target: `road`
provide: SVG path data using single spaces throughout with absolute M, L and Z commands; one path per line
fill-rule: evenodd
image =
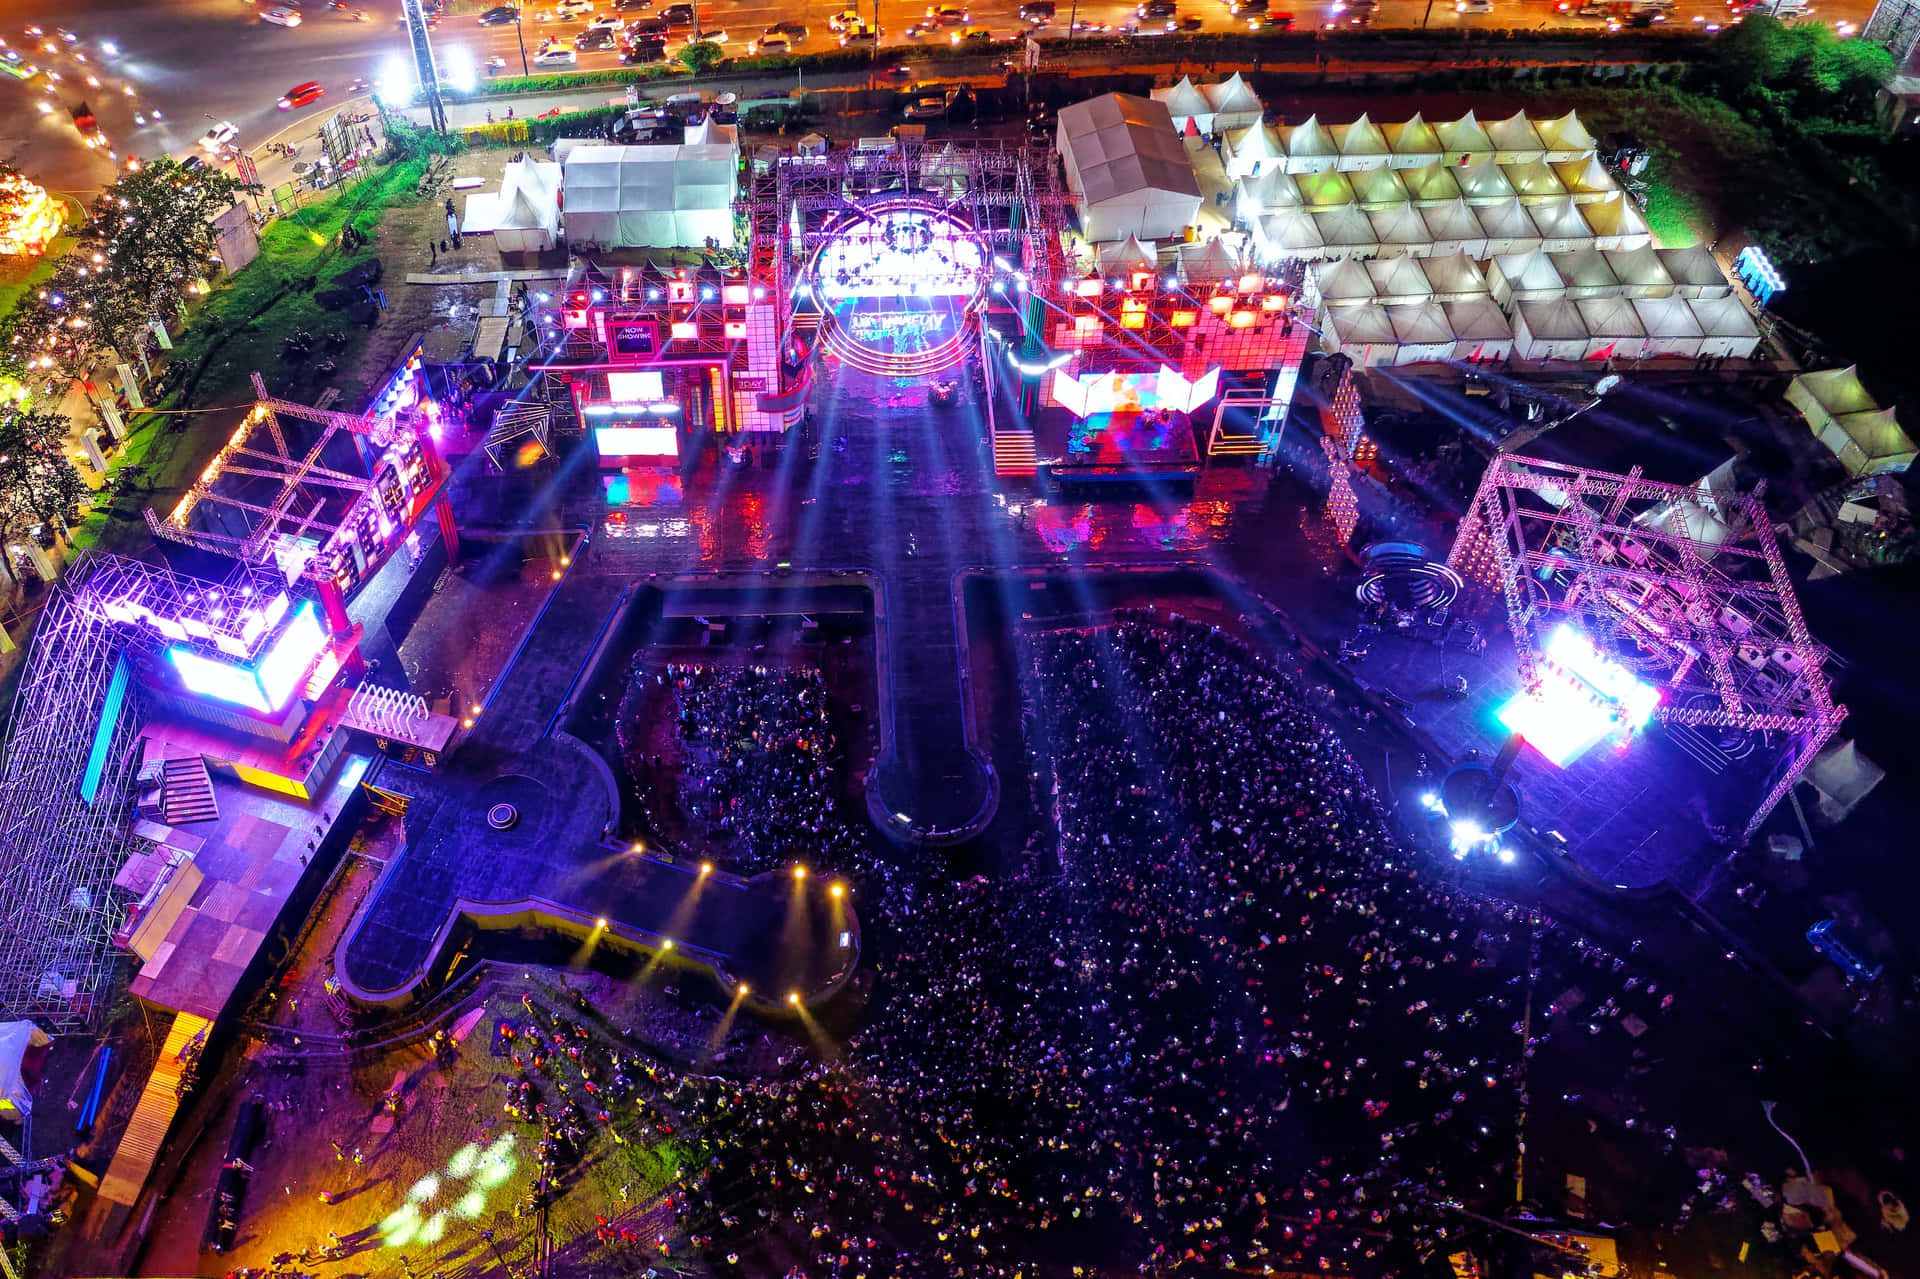
M 311 135 L 353 79 L 405 81 L 412 74 L 395 0 L 370 2 L 364 21 L 306 0 L 303 24 L 293 29 L 265 23 L 248 0 L 170 0 L 167 4 L 104 0 L 77 0 L 56 9 L 42 0 L 15 5 L 1 0 L 0 39 L 44 72 L 27 82 L 0 75 L 0 156 L 54 190 L 85 196 L 108 182 L 125 156 L 186 155 L 212 120 L 236 124 L 239 144 L 257 153 L 270 139 Z M 516 35 L 524 35 L 529 56 L 549 37 L 571 42 L 586 20 L 553 21 L 531 8 L 525 27 L 481 27 L 475 15 L 449 16 L 435 31 L 436 51 L 450 78 L 500 57 L 515 74 L 522 61 Z M 729 51 L 745 54 L 748 42 L 772 23 L 800 21 L 810 30 L 800 52 L 836 47 L 829 20 L 845 0 L 700 0 L 699 25 L 727 32 Z M 1491 14 L 1460 15 L 1449 0 L 1381 0 L 1375 27 L 1486 27 L 1589 26 L 1588 21 L 1557 13 L 1550 0 L 1494 0 Z M 954 28 L 913 40 L 901 34 L 925 16 L 924 0 L 861 0 L 862 17 L 878 23 L 887 44 L 913 45 L 951 38 Z M 1021 30 L 1016 0 L 976 0 L 969 21 L 1001 38 Z M 116 156 L 85 149 L 67 109 L 84 100 L 93 105 Z M 1118 26 L 1136 19 L 1126 0 L 1083 0 L 1076 7 L 1080 23 Z M 1182 0 L 1181 14 L 1200 18 L 1203 29 L 1226 30 L 1237 25 L 1222 0 Z M 281 112 L 275 104 L 286 88 L 310 79 L 324 84 L 332 95 L 301 111 Z M 1682 0 L 1671 20 L 1704 27 L 1725 17 L 1725 0 Z M 1291 11 L 1301 26 L 1333 20 L 1332 0 L 1272 0 L 1274 11 Z M 1867 0 L 1833 0 L 1820 10 L 1819 19 L 1865 21 Z M 614 52 L 579 54 L 580 69 L 617 65 Z M 1059 0 L 1057 32 L 1075 10 L 1074 0 Z M 69 46 L 55 35 L 57 24 L 72 30 L 80 42 Z M 35 23 L 47 30 L 39 39 L 25 33 Z

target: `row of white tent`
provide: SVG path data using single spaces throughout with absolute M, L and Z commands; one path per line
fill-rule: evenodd
M 1372 302 L 1327 306 L 1321 313 L 1320 330 L 1323 350 L 1343 353 L 1362 366 L 1413 364 L 1432 361 L 1520 359 L 1529 361 L 1725 357 L 1749 358 L 1758 344 L 1758 331 L 1743 304 L 1736 298 L 1663 297 L 1520 301 L 1509 318 L 1489 294 L 1445 301 L 1429 300 L 1385 305 Z
M 1223 165 L 1236 182 L 1235 213 L 1246 221 L 1269 213 L 1300 208 L 1321 209 L 1352 205 L 1371 210 L 1411 203 L 1419 207 L 1444 207 L 1463 201 L 1470 206 L 1501 205 L 1516 198 L 1525 206 L 1570 197 L 1578 204 L 1615 200 L 1621 192 L 1612 174 L 1592 151 L 1567 161 L 1534 160 L 1504 163 L 1487 158 L 1462 166 L 1434 162 L 1415 168 L 1338 171 L 1293 174 L 1278 168 L 1255 168 L 1224 146 Z
M 1317 265 L 1312 275 L 1319 296 L 1328 304 L 1407 303 L 1428 300 L 1461 300 L 1486 293 L 1506 309 L 1517 301 L 1684 296 L 1698 298 L 1729 297 L 1732 288 L 1706 248 L 1656 249 L 1646 246 L 1625 250 L 1582 249 L 1553 254 L 1537 249 L 1478 261 L 1463 250 L 1437 256 L 1331 260 Z
M 1834 453 L 1850 476 L 1905 472 L 1916 458 L 1916 445 L 1901 427 L 1893 408 L 1883 408 L 1860 381 L 1856 366 L 1799 374 L 1790 383 L 1784 397 L 1800 412 L 1817 438 Z
M 1504 202 L 1475 208 L 1463 200 L 1426 208 L 1407 202 L 1371 211 L 1354 204 L 1314 209 L 1292 208 L 1254 218 L 1247 225 L 1255 258 L 1267 264 L 1284 260 L 1446 255 L 1457 252 L 1480 258 L 1537 250 L 1560 254 L 1578 249 L 1621 250 L 1651 247 L 1653 236 L 1638 208 L 1620 192 L 1608 199 L 1582 204 L 1565 195 L 1529 205 L 1512 196 Z

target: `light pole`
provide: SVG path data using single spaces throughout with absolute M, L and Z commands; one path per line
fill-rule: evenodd
M 522 10 L 516 6 L 514 21 L 517 42 L 523 65 L 523 76 L 530 77 L 530 69 L 527 54 L 525 48 L 522 27 Z
M 495 1241 L 493 1230 L 489 1229 L 480 1232 L 480 1238 L 487 1242 L 502 1270 L 512 1279 L 513 1272 L 501 1253 Z
M 1810 1183 L 1815 1180 L 1810 1161 L 1797 1141 L 1780 1126 L 1774 1116 L 1774 1112 L 1777 1102 L 1769 1100 L 1762 1102 L 1764 1112 L 1769 1123 L 1795 1150 L 1801 1157 L 1806 1178 Z

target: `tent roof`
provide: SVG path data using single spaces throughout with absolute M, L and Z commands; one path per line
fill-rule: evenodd
M 1332 131 L 1342 156 L 1375 156 L 1389 154 L 1389 148 L 1385 135 L 1379 127 L 1372 122 L 1366 113 L 1362 113 L 1354 122 L 1343 126 L 1334 126 Z
M 1372 223 L 1366 214 L 1353 205 L 1346 205 L 1326 210 L 1316 210 L 1311 215 L 1318 228 L 1323 244 L 1330 247 L 1365 247 L 1379 244 Z
M 1750 314 L 1738 299 L 1732 297 L 1687 299 L 1696 319 L 1706 335 L 1743 338 L 1757 336 L 1758 331 Z
M 735 171 L 731 147 L 719 145 L 689 146 L 629 146 L 587 145 L 570 150 L 562 167 L 567 213 L 625 213 L 730 209 L 734 195 Z
M 1434 293 L 1458 293 L 1485 292 L 1487 287 L 1485 277 L 1479 265 L 1462 250 L 1456 250 L 1453 254 L 1417 259 Z
M 1576 301 L 1575 305 L 1590 334 L 1596 338 L 1645 337 L 1646 333 L 1630 300 L 1622 298 L 1600 298 Z
M 1143 242 L 1135 235 L 1130 235 L 1124 240 L 1101 245 L 1098 251 L 1098 262 L 1103 271 L 1132 266 L 1140 266 L 1157 271 L 1159 263 L 1158 255 L 1152 246 Z
M 1649 337 L 1699 337 L 1704 334 L 1685 299 L 1671 296 L 1662 298 L 1640 298 L 1631 300 L 1634 310 Z
M 1508 198 L 1514 194 L 1514 188 L 1502 168 L 1494 163 L 1490 153 L 1456 171 L 1455 176 L 1462 194 L 1471 202 L 1491 202 Z
M 1314 273 L 1315 283 L 1322 297 L 1331 302 L 1371 299 L 1375 296 L 1371 262 L 1365 263 L 1353 258 L 1343 258 L 1316 265 Z
M 1398 340 L 1391 320 L 1385 308 L 1376 304 L 1363 304 L 1354 306 L 1335 308 L 1327 312 L 1326 323 L 1339 343 L 1355 345 L 1380 344 L 1396 344 Z
M 1319 172 L 1294 175 L 1295 183 L 1305 203 L 1316 208 L 1324 208 L 1352 204 L 1354 200 L 1354 190 L 1348 176 L 1338 171 L 1329 169 Z
M 1373 284 L 1373 293 L 1379 297 L 1425 297 L 1432 291 L 1426 275 L 1415 258 L 1405 256 L 1370 260 L 1363 265 Z
M 1132 95 L 1112 93 L 1061 108 L 1057 117 L 1069 168 L 1077 174 L 1082 197 L 1091 205 L 1148 191 L 1161 191 L 1192 197 L 1201 195 L 1197 180 L 1165 104 Z
M 1557 196 L 1565 193 L 1566 188 L 1554 171 L 1544 160 L 1537 157 L 1528 160 L 1511 163 L 1501 166 L 1505 178 L 1514 191 L 1521 196 L 1531 198 Z
M 1698 286 L 1727 285 L 1728 281 L 1709 249 L 1701 244 L 1687 247 L 1655 249 L 1654 251 L 1675 283 Z
M 1589 334 L 1581 314 L 1574 304 L 1563 298 L 1538 301 L 1523 301 L 1518 304 L 1518 313 L 1524 320 L 1528 331 L 1535 337 L 1552 340 L 1585 339 Z
M 1543 237 L 1576 238 L 1590 237 L 1594 233 L 1571 198 L 1563 195 L 1528 207 L 1528 211 Z
M 1892 407 L 1881 410 L 1848 414 L 1836 417 L 1836 423 L 1865 456 L 1868 462 L 1903 459 L 1909 465 L 1916 454 L 1916 446 L 1900 426 Z
M 1421 302 L 1389 306 L 1387 310 L 1396 335 L 1402 344 L 1424 344 L 1451 343 L 1454 339 L 1454 332 L 1441 305 L 1429 299 Z
M 1396 170 L 1382 166 L 1353 172 L 1348 177 L 1356 201 L 1362 204 L 1385 204 L 1404 203 L 1408 198 L 1408 193 Z
M 1506 200 L 1474 208 L 1475 215 L 1490 238 L 1510 238 L 1538 235 L 1536 227 L 1525 206 L 1521 205 L 1517 197 L 1509 196 Z
M 1153 90 L 1150 96 L 1167 107 L 1172 117 L 1179 118 L 1210 114 L 1213 108 L 1199 89 L 1195 87 L 1190 77 L 1183 76 L 1176 84 L 1168 88 Z
M 1435 131 L 1441 142 L 1443 150 L 1449 152 L 1477 153 L 1493 150 L 1493 144 L 1486 129 L 1478 121 L 1474 112 L 1470 110 L 1457 120 L 1437 125 Z
M 1523 111 L 1517 111 L 1512 117 L 1487 125 L 1486 132 L 1495 148 L 1502 151 L 1537 152 L 1544 150 L 1544 145 L 1538 132 Z
M 1420 210 L 1432 240 L 1451 240 L 1480 239 L 1484 234 L 1481 223 L 1473 209 L 1459 198 L 1449 203 L 1431 206 Z
M 1500 255 L 1493 260 L 1502 276 L 1515 291 L 1564 290 L 1565 284 L 1548 255 L 1539 248 L 1521 253 Z
M 1593 149 L 1596 140 L 1579 120 L 1575 111 L 1570 110 L 1564 115 L 1554 119 L 1544 120 L 1537 123 L 1537 131 L 1542 140 L 1549 149 L 1560 151 Z
M 1235 160 L 1248 161 L 1271 159 L 1283 159 L 1285 155 L 1276 133 L 1262 122 L 1226 136 L 1226 144 L 1230 149 Z
M 1287 154 L 1294 158 L 1334 157 L 1338 155 L 1338 149 L 1331 134 L 1319 123 L 1316 116 L 1312 115 L 1299 125 L 1282 129 Z
M 1647 233 L 1650 229 L 1639 209 L 1626 199 L 1624 193 L 1617 191 L 1605 198 L 1580 206 L 1580 210 L 1596 236 L 1623 236 Z
M 1568 288 L 1615 288 L 1621 283 L 1601 253 L 1589 246 L 1571 251 L 1546 254 L 1555 270 Z
M 1452 200 L 1460 198 L 1461 190 L 1452 167 L 1437 161 L 1419 167 L 1397 170 L 1411 197 L 1421 201 Z
M 1281 167 L 1271 166 L 1255 177 L 1238 180 L 1238 198 L 1263 211 L 1300 206 L 1304 201 L 1304 196 L 1294 178 Z
M 1623 284 L 1645 287 L 1662 287 L 1672 284 L 1672 279 L 1657 253 L 1649 245 L 1630 249 L 1604 251 L 1604 257 L 1618 280 Z
M 1241 262 L 1219 237 L 1207 241 L 1181 244 L 1177 252 L 1182 272 L 1189 281 L 1215 281 L 1237 277 L 1241 272 Z
M 1366 214 L 1373 226 L 1376 241 L 1383 245 L 1420 245 L 1432 243 L 1424 220 L 1411 204 L 1404 203 Z
M 1481 341 L 1492 340 L 1509 340 L 1512 336 L 1511 326 L 1497 304 L 1488 297 L 1441 303 L 1456 338 Z
M 1214 112 L 1220 113 L 1253 111 L 1257 113 L 1264 111 L 1263 102 L 1237 71 L 1226 80 L 1212 85 L 1201 86 L 1201 91 Z
M 1791 380 L 1789 399 L 1797 398 L 1794 392 L 1801 396 L 1809 396 L 1832 417 L 1878 410 L 1879 404 L 1860 380 L 1855 364 L 1845 367 L 1800 374 Z
M 1427 124 L 1421 114 L 1417 113 L 1406 122 L 1384 126 L 1384 132 L 1392 152 L 1396 156 L 1436 154 L 1442 150 L 1438 134 L 1431 125 Z
M 1617 185 L 1609 171 L 1593 152 L 1587 152 L 1581 159 L 1554 162 L 1551 167 L 1567 191 L 1583 194 L 1603 194 L 1616 190 Z
M 1303 210 L 1291 209 L 1262 216 L 1259 221 L 1262 236 L 1268 242 L 1284 249 L 1296 251 L 1323 247 L 1325 242 L 1314 218 Z

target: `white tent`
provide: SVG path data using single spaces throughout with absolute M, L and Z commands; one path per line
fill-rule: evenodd
M 1645 298 L 1670 296 L 1673 292 L 1673 281 L 1657 252 L 1648 245 L 1639 248 L 1622 250 L 1606 250 L 1604 255 L 1613 273 L 1620 282 L 1623 296 Z
M 20 1020 L 0 1024 L 0 1119 L 23 1124 L 32 1114 L 34 1107 L 31 1091 L 27 1088 L 23 1074 L 23 1065 L 29 1050 L 49 1047 L 51 1038 L 32 1021 Z
M 1453 169 L 1442 163 L 1436 162 L 1419 167 L 1400 170 L 1400 177 L 1411 198 L 1419 205 L 1436 205 L 1450 203 L 1463 197 Z
M 1475 258 L 1484 257 L 1487 251 L 1487 237 L 1473 209 L 1462 200 L 1457 199 L 1452 202 L 1419 209 L 1432 243 L 1431 252 L 1436 255 L 1459 253 Z
M 1474 112 L 1469 111 L 1457 120 L 1435 126 L 1435 132 L 1441 144 L 1443 161 L 1450 165 L 1471 164 L 1489 155 L 1495 148 L 1486 130 L 1478 121 Z
M 1513 318 L 1514 353 L 1527 360 L 1581 360 L 1588 351 L 1588 333 L 1581 316 L 1574 304 L 1562 298 L 1543 301 L 1522 301 L 1517 304 Z
M 1346 255 L 1369 256 L 1380 248 L 1369 216 L 1351 204 L 1328 209 L 1313 211 L 1311 215 L 1320 235 L 1323 255 L 1330 257 Z
M 1159 261 L 1157 252 L 1151 245 L 1144 243 L 1136 236 L 1129 235 L 1126 239 L 1102 244 L 1097 248 L 1097 260 L 1101 274 L 1109 276 L 1123 276 L 1140 271 L 1158 272 Z
M 1310 116 L 1299 125 L 1282 129 L 1287 156 L 1287 170 L 1294 174 L 1317 172 L 1334 168 L 1338 159 L 1338 148 L 1331 133 L 1319 123 L 1316 116 Z
M 1545 159 L 1545 146 L 1538 132 L 1522 110 L 1509 118 L 1486 125 L 1486 133 L 1492 143 L 1496 160 L 1503 165 Z
M 1501 165 L 1500 167 L 1508 183 L 1524 204 L 1541 203 L 1566 194 L 1566 190 L 1556 173 L 1541 159 Z
M 1550 252 L 1564 252 L 1579 247 L 1593 245 L 1595 238 L 1592 229 L 1570 197 L 1562 196 L 1555 199 L 1529 206 L 1527 210 L 1540 235 L 1543 248 Z
M 1628 249 L 1652 245 L 1651 230 L 1637 206 L 1620 191 L 1609 196 L 1577 207 L 1587 223 L 1597 247 L 1609 249 Z
M 1689 299 L 1689 304 L 1703 331 L 1701 355 L 1749 359 L 1759 344 L 1759 334 L 1751 316 L 1739 300 L 1730 297 Z
M 1375 301 L 1375 292 L 1371 270 L 1372 263 L 1363 263 L 1350 257 L 1317 264 L 1313 269 L 1315 287 L 1324 301 L 1331 305 L 1346 305 Z
M 1180 276 L 1188 285 L 1203 284 L 1235 279 L 1242 273 L 1242 261 L 1219 236 L 1207 241 L 1183 244 L 1178 247 L 1178 263 Z
M 1345 174 L 1331 169 L 1296 174 L 1294 180 L 1304 202 L 1309 207 L 1318 209 L 1331 208 L 1353 204 L 1355 195 L 1351 182 Z
M 1402 253 L 1417 256 L 1424 256 L 1432 251 L 1432 241 L 1420 211 L 1404 201 L 1399 204 L 1365 214 L 1373 225 L 1374 237 L 1384 254 Z
M 1546 253 L 1538 248 L 1521 253 L 1496 255 L 1489 262 L 1487 274 L 1490 294 L 1496 302 L 1510 310 L 1515 302 L 1542 301 L 1565 298 L 1566 286 Z
M 1459 302 L 1443 302 L 1442 307 L 1453 333 L 1455 342 L 1453 359 L 1469 361 L 1505 359 L 1512 354 L 1513 339 L 1511 326 L 1496 304 L 1487 296 Z
M 729 146 L 618 146 L 588 145 L 569 150 L 563 164 L 565 234 L 571 243 L 589 242 L 614 247 L 701 247 L 711 240 L 726 248 L 734 244 L 733 202 L 736 196 L 737 169 Z
M 1374 304 L 1330 308 L 1325 314 L 1322 325 L 1322 347 L 1328 354 L 1342 353 L 1363 367 L 1397 362 L 1398 340 L 1391 320 L 1384 307 Z
M 1382 130 L 1364 113 L 1350 124 L 1334 126 L 1332 132 L 1339 154 L 1339 167 L 1344 170 L 1357 170 L 1387 166 L 1390 156 L 1390 147 Z
M 1797 375 L 1786 390 L 1786 399 L 1798 409 L 1816 437 L 1833 452 L 1850 475 L 1904 472 L 1916 458 L 1915 444 L 1900 427 L 1892 409 L 1882 409 L 1860 381 L 1856 366 Z
M 1285 153 L 1275 132 L 1262 123 L 1256 123 L 1242 130 L 1224 133 L 1220 156 L 1230 177 L 1244 178 L 1270 170 L 1284 172 Z
M 1565 286 L 1564 296 L 1576 300 L 1622 296 L 1621 284 L 1603 255 L 1590 246 L 1568 252 L 1548 254 L 1550 261 Z
M 1605 198 L 1619 189 L 1612 175 L 1594 152 L 1588 152 L 1576 159 L 1554 162 L 1550 166 L 1567 192 L 1575 197 L 1576 203 L 1585 203 Z
M 1324 241 L 1312 215 L 1301 209 L 1290 209 L 1262 216 L 1253 225 L 1253 239 L 1257 255 L 1262 261 L 1270 262 L 1291 258 L 1313 259 L 1323 256 Z
M 1456 251 L 1443 256 L 1433 256 L 1418 260 L 1433 296 L 1441 301 L 1470 299 L 1488 294 L 1487 280 L 1479 265 L 1464 251 Z
M 1408 201 L 1408 194 L 1396 170 L 1385 167 L 1350 172 L 1347 176 L 1354 192 L 1355 201 L 1364 209 L 1371 210 L 1403 205 Z
M 1278 168 L 1268 168 L 1257 177 L 1241 179 L 1236 185 L 1235 209 L 1240 221 L 1250 223 L 1263 214 L 1301 206 L 1305 200 L 1293 176 Z
M 1641 358 L 1646 346 L 1646 331 L 1630 301 L 1619 296 L 1576 301 L 1575 305 L 1588 329 L 1589 339 L 1585 358 L 1632 360 Z
M 1486 235 L 1488 256 L 1525 252 L 1539 249 L 1543 241 L 1526 208 L 1513 196 L 1504 202 L 1475 208 L 1474 212 Z
M 1731 295 L 1731 285 L 1710 251 L 1702 245 L 1681 248 L 1655 248 L 1654 252 L 1671 278 L 1676 296 L 1718 298 Z
M 1400 257 L 1369 260 L 1364 265 L 1372 284 L 1374 298 L 1385 305 L 1424 301 L 1431 299 L 1432 289 L 1417 258 Z
M 1264 107 L 1258 96 L 1237 71 L 1226 80 L 1215 84 L 1200 86 L 1200 90 L 1211 107 L 1214 115 L 1213 128 L 1220 131 L 1243 129 L 1260 123 L 1264 116 Z
M 1647 335 L 1645 358 L 1698 356 L 1704 335 L 1685 299 L 1671 296 L 1633 297 L 1632 304 Z
M 540 252 L 555 247 L 559 234 L 562 166 L 554 162 L 523 160 L 506 164 L 500 192 L 473 192 L 468 194 L 462 220 L 462 234 L 491 234 L 499 252 Z
M 1386 308 L 1399 345 L 1394 363 L 1403 364 L 1450 360 L 1453 355 L 1455 340 L 1452 328 L 1442 307 L 1438 302 L 1429 300 L 1419 303 L 1391 306 Z
M 1424 119 L 1421 114 L 1417 113 L 1405 123 L 1387 124 L 1383 129 L 1391 154 L 1390 164 L 1396 168 L 1417 168 L 1441 162 L 1442 147 L 1437 132 Z
M 1213 110 L 1207 99 L 1188 77 L 1183 76 L 1176 84 L 1168 88 L 1152 90 L 1150 97 L 1167 107 L 1176 132 L 1186 134 L 1190 121 L 1201 133 L 1212 133 L 1214 126 Z
M 1165 104 L 1136 96 L 1112 93 L 1064 107 L 1058 112 L 1058 146 L 1070 191 L 1074 196 L 1083 235 L 1093 243 L 1136 235 L 1151 240 L 1176 238 L 1193 222 L 1201 202 L 1200 187 Z
M 1569 110 L 1564 116 L 1536 122 L 1536 129 L 1546 151 L 1546 158 L 1551 161 L 1576 160 L 1583 153 L 1592 153 L 1596 145 L 1595 139 L 1578 119 L 1576 112 Z
M 1460 167 L 1454 172 L 1462 196 L 1471 204 L 1479 205 L 1501 203 L 1514 197 L 1514 190 L 1505 173 L 1487 153 L 1480 158 Z

